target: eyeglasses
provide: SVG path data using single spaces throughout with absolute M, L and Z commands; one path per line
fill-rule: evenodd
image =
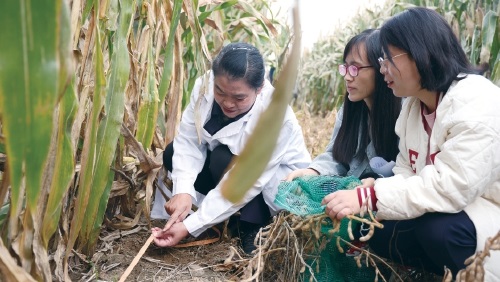
M 385 68 L 386 67 L 385 62 L 390 59 L 387 59 L 389 58 L 384 59 L 381 57 L 379 57 L 378 60 L 380 64 L 380 66 Z M 392 60 L 398 57 L 405 55 L 407 55 L 407 53 L 402 53 L 397 55 L 396 55 L 390 58 L 392 59 Z
M 372 66 L 362 66 L 360 67 L 353 65 L 342 64 L 338 66 L 338 70 L 341 76 L 344 77 L 347 73 L 348 72 L 350 76 L 355 77 L 357 77 L 359 73 L 359 70 L 365 68 L 374 67 Z

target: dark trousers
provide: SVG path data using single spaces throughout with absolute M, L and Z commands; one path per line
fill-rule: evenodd
M 477 243 L 475 226 L 464 211 L 455 214 L 433 213 L 429 213 L 415 219 L 399 221 L 383 221 L 384 229 L 376 229 L 374 235 L 368 242 L 370 246 L 376 254 L 407 266 L 421 267 L 427 271 L 440 275 L 444 275 L 444 266 L 450 269 L 455 277 L 459 270 L 465 268 L 464 261 L 475 253 Z
M 220 145 L 212 151 L 207 151 L 207 156 L 202 170 L 198 175 L 194 184 L 195 190 L 202 194 L 206 195 L 210 191 L 215 188 L 223 176 L 231 161 L 234 156 L 226 145 Z M 262 193 L 260 193 L 248 203 L 240 209 L 240 221 L 247 222 L 251 224 L 256 224 L 260 226 L 265 225 L 268 223 L 271 217 L 269 209 L 263 198 Z M 163 154 L 163 165 L 168 171 L 172 171 L 172 159 L 174 151 L 172 141 L 166 148 Z

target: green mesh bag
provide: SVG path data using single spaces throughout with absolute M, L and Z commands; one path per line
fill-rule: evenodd
M 306 176 L 297 178 L 289 182 L 282 182 L 279 186 L 275 201 L 277 205 L 294 214 L 301 216 L 320 214 L 324 213 L 325 207 L 321 205 L 321 201 L 326 195 L 339 190 L 348 190 L 353 189 L 362 183 L 357 177 L 323 176 Z M 353 257 L 349 257 L 339 251 L 336 244 L 336 237 L 338 236 L 347 241 L 350 241 L 348 233 L 348 219 L 342 219 L 339 232 L 327 243 L 325 248 L 319 251 L 319 260 L 307 260 L 307 263 L 314 269 L 319 270 L 314 275 L 317 281 L 374 281 L 375 277 L 375 272 L 374 268 L 366 267 L 363 263 L 361 268 L 358 267 Z M 327 235 L 329 230 L 333 228 L 332 223 L 322 227 L 321 232 Z M 303 277 L 304 281 L 309 281 L 310 274 L 306 271 Z M 356 230 L 359 223 L 352 221 L 352 230 Z M 341 242 L 340 244 L 343 249 L 347 251 L 348 246 Z

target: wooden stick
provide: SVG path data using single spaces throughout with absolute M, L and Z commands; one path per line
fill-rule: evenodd
M 120 278 L 119 282 L 124 282 L 140 259 L 142 257 L 149 246 L 153 241 L 154 237 L 152 233 L 150 236 L 143 246 L 134 258 L 131 263 L 126 270 L 122 275 Z
M 126 278 L 127 278 L 135 266 L 144 254 L 147 249 L 152 242 L 154 238 L 153 234 L 150 235 L 150 236 L 143 246 L 136 255 L 131 263 L 126 270 L 122 275 L 119 281 L 120 282 L 124 282 Z M 216 242 L 220 240 L 220 236 L 221 232 L 214 226 L 211 228 L 216 231 L 217 235 L 217 237 L 185 243 L 183 244 L 179 244 L 173 247 L 181 248 L 186 247 L 197 246 L 204 245 Z

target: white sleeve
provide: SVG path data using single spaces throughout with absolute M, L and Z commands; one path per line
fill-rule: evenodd
M 197 211 L 185 219 L 184 223 L 189 233 L 194 236 L 197 236 L 210 227 L 225 220 L 244 206 L 260 193 L 268 182 L 274 177 L 276 177 L 276 173 L 282 161 L 288 150 L 293 150 L 296 148 L 291 148 L 291 143 L 295 138 L 294 134 L 302 134 L 301 130 L 296 130 L 291 122 L 287 121 L 283 125 L 274 151 L 272 155 L 271 159 L 262 175 L 258 179 L 254 185 L 245 195 L 242 201 L 238 203 L 232 203 L 223 197 L 220 190 L 222 182 L 226 180 L 228 173 L 226 173 L 217 187 L 210 191 L 205 198 Z
M 453 122 L 444 128 L 447 132 L 446 141 L 442 144 L 440 152 L 436 154 L 433 165 L 427 165 L 417 175 L 406 178 L 400 174 L 393 177 L 378 179 L 375 184 L 377 199 L 378 216 L 382 219 L 404 219 L 415 218 L 429 212 L 454 213 L 462 210 L 476 199 L 486 193 L 500 177 L 497 172 L 500 165 L 500 135 L 498 130 L 482 122 L 472 121 Z
M 195 123 L 195 106 L 202 86 L 203 77 L 197 79 L 191 95 L 190 102 L 186 109 L 183 112 L 177 136 L 174 139 L 174 152 L 172 160 L 172 168 L 173 195 L 181 193 L 188 193 L 196 200 L 196 195 L 194 183 L 198 175 L 202 170 L 207 154 L 207 147 L 205 143 L 199 141 Z

